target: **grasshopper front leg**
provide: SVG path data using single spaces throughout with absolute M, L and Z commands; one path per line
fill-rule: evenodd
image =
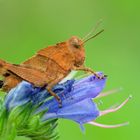
M 79 70 L 92 73 L 93 74 L 99 79 L 103 79 L 105 77 L 103 76 L 99 76 L 95 71 L 90 68 L 88 68 L 83 66 L 81 67 L 74 67 L 74 70 Z

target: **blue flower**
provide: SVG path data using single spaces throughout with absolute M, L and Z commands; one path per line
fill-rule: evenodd
M 58 103 L 55 98 L 51 97 L 49 93 L 47 92 L 45 88 L 34 87 L 33 85 L 29 83 L 24 81 L 19 84 L 18 86 L 11 90 L 7 96 L 6 96 L 4 104 L 8 111 L 12 110 L 14 107 L 21 106 L 30 102 L 32 105 L 32 107 L 37 106 L 36 111 L 35 109 L 34 114 L 38 114 L 39 113 L 44 112 L 43 117 L 42 115 L 41 120 L 42 122 L 47 120 L 59 118 L 69 119 L 74 121 L 78 123 L 81 126 L 86 123 L 104 127 L 115 127 L 124 125 L 124 124 L 113 126 L 108 126 L 99 124 L 94 122 L 94 120 L 98 117 L 117 110 L 125 104 L 128 100 L 128 99 L 119 106 L 116 108 L 109 109 L 104 111 L 100 111 L 97 106 L 93 100 L 94 98 L 99 97 L 100 92 L 101 93 L 105 86 L 106 80 L 108 78 L 99 79 L 94 76 L 95 75 L 91 75 L 89 76 L 79 80 L 69 80 L 64 83 L 54 86 L 53 91 L 61 98 L 62 102 L 62 108 L 59 108 Z M 103 93 L 101 96 L 104 96 Z M 102 75 L 102 73 L 99 74 Z

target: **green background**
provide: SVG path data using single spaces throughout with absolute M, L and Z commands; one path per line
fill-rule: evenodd
M 102 99 L 103 104 L 98 107 L 104 109 L 117 103 L 121 102 L 131 94 L 133 95 L 133 99 L 124 107 L 119 111 L 102 117 L 96 120 L 99 122 L 106 124 L 114 124 L 129 121 L 131 125 L 114 129 L 106 129 L 95 127 L 96 126 L 85 125 L 86 133 L 82 134 L 78 125 L 68 120 L 60 120 L 58 129 L 60 136 L 60 140 L 103 140 L 109 139 L 118 140 L 136 140 L 140 139 L 140 89 L 140 50 L 139 35 L 140 31 L 139 0 L 136 1 L 126 0 L 57 0 L 0 0 L 0 58 L 8 61 L 12 63 L 19 63 L 30 57 L 38 50 L 48 45 L 54 44 L 58 42 L 66 40 L 73 35 L 76 35 L 82 38 L 101 18 L 103 22 L 99 29 L 105 28 L 105 32 L 103 33 L 95 39 L 90 41 L 86 45 L 86 65 L 97 71 L 104 71 L 109 76 L 108 79 L 106 89 L 107 90 L 119 87 L 123 87 L 123 91 L 118 94 L 109 96 Z M 17 140 L 25 139 L 23 138 L 17 138 Z

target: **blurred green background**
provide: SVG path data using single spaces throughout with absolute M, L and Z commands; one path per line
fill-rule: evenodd
M 109 76 L 108 79 L 106 89 L 107 90 L 119 87 L 123 87 L 123 91 L 119 94 L 107 96 L 102 99 L 103 104 L 98 107 L 104 109 L 117 103 L 121 102 L 131 94 L 133 95 L 133 99 L 124 107 L 120 111 L 104 116 L 101 118 L 97 119 L 98 122 L 106 124 L 114 124 L 129 121 L 131 125 L 114 129 L 105 129 L 87 125 L 85 125 L 86 133 L 82 134 L 77 124 L 67 120 L 60 120 L 59 123 L 58 129 L 60 136 L 60 140 L 69 140 L 73 139 L 78 140 L 106 140 L 110 139 L 117 140 L 136 140 L 140 139 L 140 132 L 139 134 L 140 126 L 140 74 L 140 45 L 139 41 L 140 31 L 140 15 L 139 17 L 140 10 L 139 6 L 140 2 L 137 0 L 133 1 L 129 0 L 56 0 L 0 0 L 0 58 L 8 61 L 12 63 L 20 63 L 29 57 L 30 57 L 38 50 L 48 45 L 63 41 L 74 35 L 82 37 L 102 18 L 103 22 L 99 29 L 105 28 L 105 32 L 103 33 L 95 39 L 90 41 L 86 45 L 86 65 L 98 71 L 104 71 Z M 17 140 L 24 140 L 24 138 L 17 138 Z

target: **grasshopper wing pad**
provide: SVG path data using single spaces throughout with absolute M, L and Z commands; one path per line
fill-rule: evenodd
M 38 70 L 33 69 L 21 66 L 8 65 L 7 68 L 9 71 L 15 74 L 25 80 L 31 83 L 32 83 L 37 86 L 42 86 L 46 84 L 47 83 L 46 78 L 47 80 L 45 73 Z

